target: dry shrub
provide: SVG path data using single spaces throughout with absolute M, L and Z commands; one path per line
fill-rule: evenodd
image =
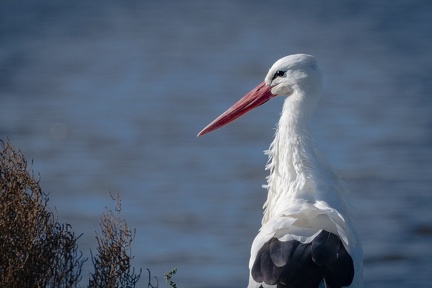
M 78 250 L 77 241 L 79 237 L 75 236 L 70 225 L 59 223 L 56 216 L 48 209 L 48 195 L 43 192 L 39 184 L 39 179 L 35 179 L 27 162 L 20 151 L 15 151 L 11 145 L 0 140 L 0 287 L 78 287 L 80 282 L 82 265 L 88 259 L 82 259 L 82 252 Z M 141 270 L 137 275 L 131 265 L 131 243 L 135 234 L 119 216 L 121 209 L 120 199 L 117 194 L 115 212 L 107 210 L 100 221 L 101 235 L 96 234 L 97 246 L 97 254 L 92 259 L 94 270 L 89 279 L 89 287 L 113 288 L 122 287 L 135 287 L 141 275 Z M 166 281 L 170 287 L 175 288 L 175 283 L 170 279 L 176 270 L 172 270 L 165 275 Z M 150 275 L 148 287 L 159 287 L 150 285 Z
M 96 234 L 97 246 L 97 254 L 92 259 L 95 272 L 91 274 L 91 278 L 89 282 L 89 287 L 107 287 L 111 288 L 118 287 L 135 287 L 140 277 L 141 273 L 135 274 L 135 269 L 131 267 L 131 243 L 135 235 L 135 231 L 132 231 L 127 225 L 126 221 L 120 218 L 121 205 L 119 197 L 117 194 L 115 212 L 109 210 L 103 214 L 103 218 L 101 219 L 99 224 L 101 228 L 102 235 Z
M 75 287 L 81 278 L 81 267 L 85 260 L 81 260 L 83 254 L 77 250 L 77 238 L 71 230 L 71 225 L 59 223 L 53 213 L 47 209 L 48 195 L 42 192 L 39 182 L 32 174 L 22 153 L 14 150 L 10 144 L 0 141 L 0 259 L 0 287 Z

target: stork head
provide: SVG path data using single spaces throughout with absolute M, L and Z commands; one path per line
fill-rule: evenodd
M 296 54 L 284 57 L 276 61 L 270 69 L 265 78 L 265 80 L 252 90 L 222 114 L 205 127 L 197 136 L 203 135 L 219 128 L 231 122 L 251 110 L 263 104 L 272 98 L 278 96 L 284 96 L 288 97 L 288 101 L 294 104 L 300 115 L 310 115 L 318 102 L 320 93 L 322 76 L 314 56 L 303 54 Z

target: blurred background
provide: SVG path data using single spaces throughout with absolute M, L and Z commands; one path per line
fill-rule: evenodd
M 432 280 L 432 187 L 432 3 L 428 1 L 281 1 L 99 1 L 19 1 L 5 0 L 0 2 L 0 139 L 7 139 L 33 163 L 34 173 L 40 173 L 42 189 L 50 193 L 50 205 L 56 208 L 60 221 L 71 223 L 77 234 L 84 233 L 78 244 L 86 257 L 95 249 L 94 231 L 99 230 L 98 219 L 106 207 L 115 207 L 108 193 L 119 193 L 122 201 L 122 217 L 137 231 L 132 247 L 134 266 L 144 268 L 141 285 L 147 285 L 146 267 L 163 282 L 162 275 L 173 268 L 179 268 L 174 278 L 179 287 L 243 287 L 247 286 L 249 249 L 260 225 L 266 191 L 261 188 L 267 174 L 264 168 L 267 159 L 262 152 L 271 142 L 283 99 L 276 99 L 218 131 L 197 139 L 196 134 L 207 124 L 262 80 L 274 61 L 288 54 L 307 53 L 317 57 L 325 78 L 323 96 L 314 118 L 312 129 L 319 149 L 331 165 L 343 176 L 351 190 L 365 253 L 365 287 L 429 287 Z M 85 263 L 83 270 L 83 284 L 87 281 L 91 263 Z

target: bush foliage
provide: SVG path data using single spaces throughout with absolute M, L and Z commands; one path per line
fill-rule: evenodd
M 79 287 L 81 282 L 81 271 L 83 263 L 88 259 L 83 259 L 83 253 L 78 250 L 77 240 L 80 238 L 72 230 L 71 225 L 58 222 L 57 216 L 48 209 L 48 195 L 43 192 L 39 184 L 39 178 L 35 178 L 23 154 L 19 151 L 14 150 L 10 143 L 5 143 L 0 140 L 0 287 Z M 96 233 L 97 253 L 92 258 L 94 271 L 90 276 L 88 287 L 135 287 L 141 275 L 141 269 L 137 275 L 131 265 L 131 243 L 135 234 L 119 216 L 121 209 L 119 197 L 117 195 L 115 212 L 108 210 L 103 215 L 100 221 L 101 234 Z M 165 279 L 170 287 L 177 287 L 171 279 L 174 269 Z M 148 287 L 158 287 L 150 284 L 150 270 Z
M 0 156 L 0 240 L 0 287 L 70 287 L 76 285 L 81 278 L 82 253 L 78 251 L 76 242 L 78 238 L 71 230 L 71 226 L 67 224 L 62 224 L 58 222 L 54 214 L 47 209 L 48 196 L 42 192 L 39 182 L 29 172 L 26 161 L 22 153 L 15 151 L 9 143 L 5 144 L 2 141 Z
M 101 235 L 96 234 L 97 245 L 97 254 L 92 259 L 94 269 L 89 282 L 89 287 L 135 287 L 141 275 L 141 269 L 139 274 L 135 274 L 135 269 L 131 267 L 131 243 L 135 233 L 127 226 L 126 221 L 120 218 L 121 204 L 117 194 L 115 212 L 109 210 L 103 214 L 99 224 L 101 228 Z

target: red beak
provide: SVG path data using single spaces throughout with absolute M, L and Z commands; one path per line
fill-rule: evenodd
M 205 127 L 197 136 L 201 136 L 219 128 L 229 123 L 251 110 L 263 104 L 275 96 L 270 91 L 272 87 L 266 86 L 265 82 L 262 82 L 222 114 Z

